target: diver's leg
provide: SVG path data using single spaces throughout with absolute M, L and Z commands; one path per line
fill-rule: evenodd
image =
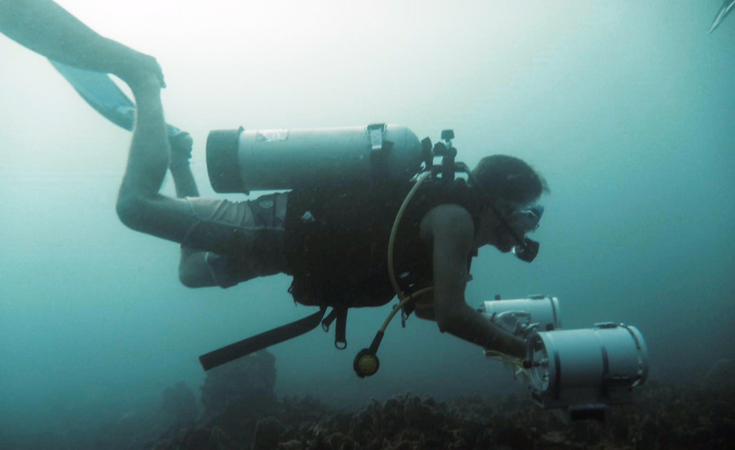
M 189 133 L 183 132 L 168 139 L 171 147 L 169 166 L 174 182 L 177 198 L 192 197 L 198 197 L 199 195 L 197 186 L 190 167 L 189 160 L 191 156 L 193 141 Z
M 279 201 L 266 201 L 266 207 L 273 212 L 268 223 L 256 223 L 248 202 L 237 203 L 198 198 L 172 198 L 161 195 L 159 191 L 169 166 L 174 174 L 178 196 L 197 193 L 189 168 L 180 166 L 177 151 L 170 162 L 170 149 L 160 97 L 160 85 L 154 75 L 148 74 L 131 83 L 137 106 L 136 122 L 127 167 L 119 194 L 117 206 L 118 215 L 124 224 L 136 230 L 159 237 L 182 243 L 184 264 L 180 264 L 180 276 L 187 286 L 230 285 L 255 277 L 285 271 L 283 244 L 283 226 L 286 204 L 286 194 L 280 194 Z M 204 257 L 206 251 L 217 257 L 217 264 L 212 264 Z M 215 281 L 215 272 L 227 276 Z M 180 145 L 181 141 L 174 139 L 173 144 Z M 284 211 L 280 217 L 275 211 Z
M 179 277 L 184 284 L 191 287 L 211 286 L 219 283 L 214 274 L 218 269 L 208 263 L 206 253 L 245 255 L 251 253 L 253 230 L 249 223 L 249 210 L 243 202 L 237 203 L 198 198 L 188 198 L 189 194 L 196 194 L 197 190 L 188 163 L 188 153 L 183 158 L 181 154 L 190 151 L 191 141 L 188 135 L 172 139 L 175 150 L 171 156 L 160 97 L 160 86 L 155 77 L 148 75 L 130 84 L 137 104 L 136 122 L 127 167 L 118 196 L 117 211 L 122 222 L 129 227 L 141 232 L 181 243 L 182 253 L 179 268 Z M 187 198 L 172 198 L 161 195 L 159 190 L 169 167 L 173 174 L 178 196 Z M 218 271 L 239 271 L 237 265 L 230 265 L 227 258 L 219 258 L 220 263 L 226 263 Z M 226 283 L 243 281 L 245 277 L 233 272 L 233 277 L 228 277 Z
M 193 143 L 191 136 L 187 133 L 182 133 L 170 138 L 171 147 L 169 167 L 175 184 L 177 198 L 194 197 L 199 197 L 198 189 L 189 164 Z M 194 249 L 182 243 L 180 250 L 180 257 L 178 270 L 180 282 L 188 287 L 206 287 L 218 285 L 212 269 L 207 261 L 207 252 Z
M 169 145 L 160 94 L 161 86 L 159 79 L 154 75 L 147 72 L 132 80 L 131 85 L 136 102 L 136 121 L 126 170 L 119 193 L 117 205 L 118 214 L 122 222 L 133 229 L 159 237 L 179 242 L 183 241 L 189 229 L 198 221 L 186 200 L 166 197 L 159 194 L 169 163 Z

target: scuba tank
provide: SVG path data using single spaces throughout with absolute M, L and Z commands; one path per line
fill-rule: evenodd
M 421 164 L 425 157 L 421 143 L 412 131 L 403 126 L 380 124 L 366 126 L 313 129 L 245 130 L 241 127 L 236 130 L 216 130 L 209 133 L 206 146 L 208 171 L 211 185 L 217 193 L 248 192 L 252 190 L 283 190 L 299 188 L 331 187 L 381 181 L 408 181 L 419 172 Z

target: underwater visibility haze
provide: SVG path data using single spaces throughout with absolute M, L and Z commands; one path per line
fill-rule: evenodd
M 162 99 L 168 122 L 191 133 L 194 140 L 192 167 L 202 195 L 244 200 L 244 194 L 214 194 L 207 175 L 205 141 L 210 130 L 243 127 L 247 130 L 338 127 L 381 123 L 400 124 L 437 142 L 443 129 L 454 129 L 458 159 L 472 167 L 484 156 L 498 153 L 516 156 L 528 162 L 547 179 L 551 192 L 541 198 L 546 212 L 533 238 L 541 243 L 539 255 L 531 265 L 486 246 L 473 263 L 465 298 L 472 307 L 495 297 L 518 298 L 541 293 L 559 297 L 566 328 L 582 328 L 609 321 L 634 325 L 644 334 L 650 357 L 649 381 L 702 383 L 717 364 L 732 367 L 735 278 L 735 18 L 724 20 L 708 32 L 723 2 L 619 1 L 377 1 L 373 2 L 307 1 L 128 1 L 58 0 L 60 5 L 102 34 L 158 58 L 167 80 Z M 197 359 L 201 354 L 307 315 L 314 309 L 295 305 L 287 290 L 291 279 L 282 275 L 256 279 L 232 288 L 187 289 L 177 280 L 178 245 L 133 231 L 120 224 L 114 207 L 132 136 L 91 109 L 46 59 L 0 35 L 0 435 L 26 435 L 88 429 L 104 423 L 119 424 L 159 403 L 164 391 L 182 381 L 198 395 L 206 376 Z M 268 349 L 275 357 L 277 396 L 311 396 L 330 405 L 352 408 L 408 392 L 447 400 L 466 395 L 500 396 L 520 391 L 509 369 L 486 359 L 477 347 L 438 331 L 437 324 L 411 317 L 403 330 L 398 319 L 389 326 L 380 350 L 380 373 L 358 380 L 351 368 L 356 351 L 368 345 L 391 309 L 386 307 L 350 310 L 346 351 L 334 350 L 333 337 L 318 330 Z M 173 195 L 173 183 L 168 179 L 163 191 Z

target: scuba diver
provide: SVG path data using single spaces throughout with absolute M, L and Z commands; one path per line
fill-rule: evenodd
M 153 74 L 163 86 L 164 80 L 161 69 L 155 58 L 138 52 L 117 42 L 99 35 L 53 1 L 49 0 L 0 0 L 0 32 L 27 48 L 56 62 L 83 70 L 113 74 L 129 84 L 129 80 L 143 73 Z
M 159 92 L 166 85 L 156 59 L 99 35 L 51 0 L 0 0 L 0 32 L 49 59 L 89 104 L 117 125 L 134 130 L 128 162 L 116 206 L 121 221 L 130 228 L 182 244 L 179 268 L 180 282 L 189 287 L 219 286 L 226 288 L 256 277 L 285 273 L 295 277 L 289 290 L 297 302 L 321 307 L 317 314 L 199 358 L 207 369 L 301 334 L 321 323 L 325 328 L 337 320 L 335 345 L 343 349 L 347 308 L 384 305 L 399 293 L 405 314 L 415 311 L 418 317 L 436 321 L 440 330 L 494 351 L 522 358 L 526 345 L 515 329 L 493 323 L 465 303 L 464 292 L 471 261 L 481 246 L 492 245 L 504 253 L 519 248 L 532 259 L 538 249 L 525 245 L 525 234 L 535 230 L 544 209 L 534 204 L 547 188 L 544 180 L 521 159 L 498 155 L 484 158 L 471 174 L 469 184 L 454 183 L 449 187 L 428 182 L 418 190 L 398 232 L 394 250 L 390 223 L 408 192 L 420 183 L 386 183 L 366 189 L 298 189 L 237 203 L 200 198 L 189 164 L 193 141 L 189 134 L 165 123 Z M 159 193 L 167 169 L 173 174 L 177 198 L 168 198 Z M 134 106 L 105 74 L 113 73 L 129 85 L 136 99 Z M 334 308 L 323 322 L 326 307 Z M 398 272 L 390 266 L 394 256 Z M 371 349 L 380 344 L 377 336 Z
M 187 133 L 168 139 L 160 95 L 161 82 L 149 73 L 130 84 L 138 108 L 133 137 L 116 207 L 120 220 L 129 228 L 181 244 L 179 279 L 187 287 L 219 286 L 225 288 L 258 277 L 284 273 L 295 277 L 289 291 L 298 303 L 320 307 L 320 312 L 305 319 L 312 330 L 320 321 L 325 329 L 337 319 L 335 346 L 343 349 L 346 312 L 349 307 L 381 306 L 396 296 L 385 265 L 391 224 L 412 183 L 383 183 L 366 188 L 315 188 L 263 195 L 254 200 L 238 202 L 200 198 L 189 165 L 193 142 Z M 536 229 L 544 207 L 535 203 L 548 188 L 544 179 L 522 160 L 511 156 L 495 155 L 484 158 L 470 174 L 470 183 L 452 183 L 450 188 L 433 189 L 430 183 L 418 190 L 398 229 L 394 250 L 398 282 L 406 292 L 432 286 L 434 290 L 416 301 L 415 310 L 419 317 L 436 321 L 440 330 L 485 348 L 521 358 L 527 353 L 524 338 L 493 323 L 465 302 L 465 288 L 469 278 L 469 263 L 479 248 L 490 244 L 502 252 L 511 252 L 527 234 Z M 201 358 L 204 370 L 306 332 L 288 328 L 296 323 L 254 337 L 246 351 L 232 349 L 212 362 Z M 177 198 L 166 197 L 159 192 L 168 169 L 172 172 Z M 322 322 L 326 306 L 334 307 L 331 314 Z

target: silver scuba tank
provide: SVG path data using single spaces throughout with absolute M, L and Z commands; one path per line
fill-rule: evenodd
M 207 165 L 211 185 L 216 192 L 223 193 L 248 192 L 252 190 L 281 190 L 297 188 L 330 187 L 359 183 L 408 180 L 418 172 L 422 161 L 422 145 L 414 133 L 406 127 L 394 125 L 374 124 L 365 126 L 313 129 L 243 130 L 216 130 L 209 133 L 207 144 Z

